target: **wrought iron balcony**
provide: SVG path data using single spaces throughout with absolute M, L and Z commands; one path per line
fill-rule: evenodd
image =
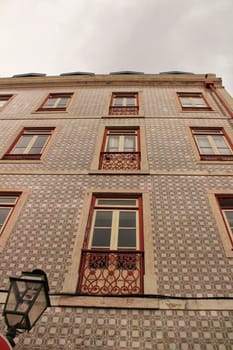
M 97 295 L 122 295 L 143 294 L 143 275 L 144 267 L 143 251 L 130 251 L 126 250 L 116 251 L 94 250 L 86 250 L 82 250 L 82 255 L 80 269 L 80 277 L 79 281 L 78 292 L 82 294 Z
M 137 106 L 129 106 L 131 107 L 121 106 L 123 107 L 117 106 L 119 107 L 110 107 L 109 110 L 109 114 L 112 115 L 138 115 L 139 107 Z
M 100 157 L 100 169 L 107 170 L 133 170 L 140 169 L 140 152 L 101 152 Z

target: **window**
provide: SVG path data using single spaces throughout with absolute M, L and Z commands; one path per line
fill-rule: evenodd
M 131 93 L 133 92 L 126 93 L 120 92 L 118 93 L 113 93 L 112 96 L 109 110 L 109 114 L 112 115 L 138 115 L 139 106 L 138 103 L 138 93 Z
M 106 170 L 131 170 L 140 169 L 140 154 L 139 150 L 140 148 L 139 131 L 140 131 L 138 127 L 130 128 L 106 128 L 105 130 L 104 137 L 101 154 L 100 155 L 100 161 L 99 168 Z
M 202 93 L 194 92 L 178 92 L 177 94 L 179 99 L 180 105 L 181 103 L 182 110 L 211 110 L 210 106 L 209 105 L 204 97 Z
M 52 93 L 48 95 L 46 99 L 38 109 L 38 111 L 65 111 L 67 108 L 69 103 L 72 96 L 72 93 Z
M 4 107 L 9 100 L 14 96 L 12 95 L 0 95 L 0 110 Z
M 233 248 L 233 195 L 217 195 L 217 198 L 218 202 L 226 228 L 231 242 Z
M 143 292 L 143 248 L 142 225 L 142 198 L 138 195 L 132 195 L 128 196 L 124 194 L 116 196 L 112 195 L 103 195 L 93 196 L 92 200 L 84 245 L 82 253 L 80 268 L 80 277 L 78 287 L 78 293 L 85 294 L 107 295 L 140 294 Z
M 18 137 L 13 145 L 8 151 L 2 159 L 40 159 L 43 152 L 54 129 L 55 128 L 48 128 L 24 128 Z
M 18 201 L 20 194 L 21 193 L 7 192 L 0 192 L 0 236 L 1 236 L 6 225 Z
M 193 136 L 195 140 L 200 156 L 201 160 L 233 160 L 233 155 L 232 146 L 229 139 L 225 133 L 223 128 L 204 128 L 191 128 Z

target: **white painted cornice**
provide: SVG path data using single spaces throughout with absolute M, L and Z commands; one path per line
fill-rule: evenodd
M 0 78 L 0 89 L 34 88 L 43 87 L 64 87 L 87 86 L 104 86 L 109 85 L 120 86 L 124 85 L 129 86 L 141 85 L 156 86 L 193 86 L 191 87 L 199 86 L 203 87 L 206 79 L 210 80 L 214 83 L 216 87 L 222 87 L 222 82 L 221 78 L 217 78 L 215 74 L 210 73 L 208 74 L 136 74 L 104 75 L 82 75 L 60 76 L 29 77 L 22 77 Z

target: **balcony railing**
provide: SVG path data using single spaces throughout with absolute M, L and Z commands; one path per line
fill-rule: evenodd
M 78 288 L 78 293 L 93 295 L 122 295 L 143 294 L 143 273 L 144 267 L 143 256 L 143 252 L 139 251 L 114 251 L 92 250 L 83 250 L 82 255 L 80 269 L 80 276 Z
M 219 155 L 214 154 L 210 155 L 206 155 L 202 154 L 200 156 L 201 160 L 216 161 L 233 161 L 233 154 L 223 155 L 225 154 Z
M 124 106 L 120 107 L 110 107 L 109 110 L 109 114 L 112 115 L 138 115 L 139 107 L 137 106 L 125 107 L 127 106 Z
M 133 170 L 140 169 L 140 152 L 101 152 L 100 157 L 100 169 L 107 170 Z

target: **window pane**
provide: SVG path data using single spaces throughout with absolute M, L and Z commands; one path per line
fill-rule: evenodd
M 180 97 L 180 100 L 183 107 L 187 107 L 192 106 L 192 104 L 189 98 L 184 97 Z
M 95 228 L 93 233 L 92 246 L 93 247 L 102 247 L 109 248 L 110 246 L 111 229 L 97 228 Z
M 30 150 L 26 153 L 29 154 L 41 154 L 42 148 L 43 147 L 34 147 L 30 148 Z
M 118 239 L 118 248 L 136 248 L 136 229 L 121 229 L 119 230 Z
M 201 154 L 205 155 L 203 154 L 209 155 L 214 154 L 214 152 L 212 148 L 206 148 L 208 147 L 204 148 L 202 147 L 201 149 L 200 147 Z
M 43 147 L 45 143 L 47 140 L 48 136 L 46 135 L 41 135 L 39 136 L 38 136 L 33 144 L 33 147 Z
M 136 99 L 133 97 L 129 98 L 129 96 L 126 100 L 126 105 L 129 106 L 136 106 Z
M 135 151 L 135 137 L 133 136 L 125 136 L 124 139 L 125 143 L 124 141 L 124 151 L 133 152 Z
M 123 98 L 119 97 L 115 97 L 113 100 L 113 106 L 123 106 Z
M 64 98 L 60 98 L 58 103 L 56 107 L 59 108 L 65 108 L 67 104 L 68 100 L 68 98 L 66 97 L 62 97 Z
M 212 134 L 210 135 L 215 134 L 220 134 L 223 132 L 219 129 L 194 129 L 192 130 L 193 134 Z
M 0 196 L 0 203 L 15 203 L 17 197 Z
M 111 227 L 112 225 L 112 211 L 98 211 L 96 212 L 95 225 L 93 226 L 98 227 Z
M 25 129 L 24 132 L 24 134 L 41 135 L 40 134 L 44 135 L 44 134 L 48 135 L 46 134 L 51 134 L 51 131 L 53 130 L 48 130 L 32 129 Z
M 198 98 L 197 97 L 193 98 L 193 99 L 195 106 L 201 107 L 205 106 L 205 102 L 202 98 Z
M 134 134 L 134 135 L 138 132 L 135 130 L 123 130 L 117 129 L 115 130 L 108 130 L 108 134 L 118 134 L 122 135 L 124 134 L 128 135 L 129 134 Z
M 124 199 L 98 199 L 98 205 L 102 205 L 115 206 L 136 206 L 137 204 L 137 200 L 133 199 L 128 199 L 130 200 Z
M 115 152 L 119 151 L 119 136 L 112 136 L 112 135 L 108 137 L 107 149 L 105 150 L 108 152 Z
M 15 155 L 19 154 L 23 154 L 25 150 L 25 148 L 14 148 L 11 152 L 11 154 L 17 154 Z
M 200 147 L 211 147 L 210 143 L 208 139 L 208 136 L 200 135 L 202 136 L 196 136 L 196 138 Z
M 224 211 L 228 222 L 230 228 L 233 234 L 233 210 L 231 211 Z
M 33 136 L 34 135 L 23 135 L 19 140 L 16 145 L 17 148 L 26 148 L 31 140 Z
M 223 136 L 219 135 L 213 135 L 212 137 L 217 147 L 221 148 L 223 147 L 227 147 L 227 145 Z
M 43 107 L 48 108 L 52 108 L 54 107 L 56 103 L 57 97 L 50 97 L 43 106 Z
M 222 155 L 231 155 L 232 153 L 230 149 L 228 148 L 220 148 L 222 149 L 218 149 L 218 153 Z
M 200 148 L 201 153 L 204 154 L 214 154 L 214 152 L 208 139 L 208 136 L 202 135 L 198 136 L 196 136 L 196 139 Z
M 25 150 L 28 146 L 28 145 L 31 141 L 34 136 L 35 135 L 23 135 L 17 143 L 15 147 L 11 152 L 11 154 L 22 154 L 26 151 Z
M 228 145 L 225 140 L 224 137 L 219 135 L 220 136 L 215 135 L 213 136 L 212 136 L 219 153 L 222 154 L 232 154 L 231 150 L 229 149 Z
M 27 153 L 30 154 L 40 154 L 44 145 L 48 138 L 48 136 L 46 135 L 41 135 L 37 136 L 34 143 L 33 144 L 33 145 Z
M 2 226 L 4 223 L 8 215 L 11 210 L 10 206 L 9 208 L 7 207 L 0 207 L 0 225 Z
M 126 211 L 124 212 L 120 212 L 119 222 L 119 226 L 120 228 L 125 227 L 136 227 L 136 212 L 130 212 Z

